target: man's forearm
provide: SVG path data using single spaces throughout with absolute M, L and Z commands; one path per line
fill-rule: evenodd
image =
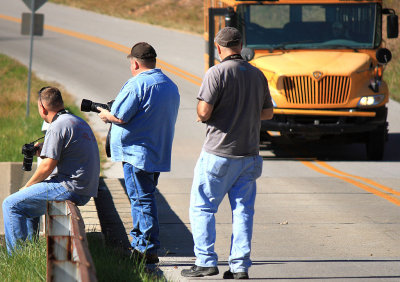
M 96 109 L 100 110 L 100 113 L 98 115 L 104 122 L 108 123 L 121 124 L 126 123 L 122 120 L 117 118 L 113 115 L 109 111 L 99 107 Z
M 25 187 L 28 187 L 34 184 L 39 183 L 43 181 L 52 173 L 56 166 L 58 162 L 59 161 L 50 158 L 46 158 L 44 159 L 43 159 L 39 166 L 33 175 L 25 185 Z

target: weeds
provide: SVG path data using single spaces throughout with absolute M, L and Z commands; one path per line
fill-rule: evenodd
M 40 237 L 39 240 L 25 242 L 22 247 L 11 256 L 8 255 L 5 244 L 3 235 L 0 239 L 0 276 L 3 281 L 46 281 L 46 241 L 44 237 Z
M 156 275 L 155 271 L 149 272 L 144 263 L 137 258 L 131 256 L 112 246 L 106 244 L 98 234 L 94 233 L 87 233 L 87 235 L 90 252 L 94 261 L 98 280 L 101 281 L 150 281 L 166 281 L 165 278 Z

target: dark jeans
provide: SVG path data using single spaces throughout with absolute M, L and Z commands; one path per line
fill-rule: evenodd
M 123 163 L 123 168 L 126 188 L 131 204 L 131 212 L 133 223 L 133 228 L 130 233 L 133 239 L 131 244 L 133 248 L 143 253 L 156 253 L 160 246 L 159 237 L 159 227 L 157 207 L 155 197 L 155 192 L 160 172 L 146 172 L 135 167 L 128 163 Z

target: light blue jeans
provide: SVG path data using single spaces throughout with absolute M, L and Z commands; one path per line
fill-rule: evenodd
M 231 245 L 229 261 L 230 270 L 234 273 L 241 272 L 247 272 L 251 264 L 250 256 L 253 225 L 254 206 L 256 195 L 256 179 L 261 176 L 262 168 L 262 158 L 259 156 L 253 156 L 238 158 L 227 158 L 218 156 L 202 151 L 195 168 L 194 177 L 192 187 L 190 205 L 190 219 L 194 243 L 194 251 L 197 259 L 195 265 L 204 267 L 217 266 L 218 257 L 214 249 L 216 237 L 215 220 L 215 214 L 225 195 L 228 194 L 232 212 L 232 228 Z
M 17 243 L 27 240 L 32 240 L 35 236 L 37 234 L 40 216 L 46 214 L 46 201 L 59 201 L 70 200 L 78 205 L 84 205 L 90 200 L 90 196 L 83 196 L 66 189 L 60 183 L 50 180 L 35 184 L 8 196 L 2 203 L 5 232 L 5 235 L 7 250 L 10 255 L 16 250 Z

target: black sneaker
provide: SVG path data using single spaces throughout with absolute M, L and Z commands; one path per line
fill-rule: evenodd
M 202 267 L 195 265 L 194 265 L 189 269 L 185 269 L 181 271 L 181 275 L 185 277 L 196 277 L 211 276 L 219 274 L 219 271 L 217 267 Z
M 248 273 L 247 272 L 243 272 L 233 273 L 229 270 L 223 273 L 223 279 L 249 279 Z

